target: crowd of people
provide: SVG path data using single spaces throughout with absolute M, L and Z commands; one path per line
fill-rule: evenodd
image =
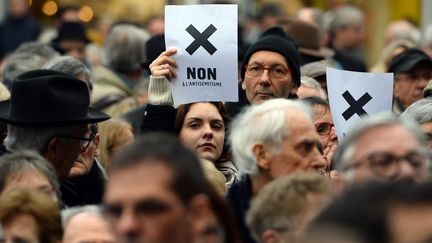
M 359 7 L 344 5 L 326 12 L 316 8 L 302 8 L 293 16 L 285 16 L 276 4 L 263 5 L 257 17 L 239 25 L 238 68 L 239 102 L 205 101 L 174 106 L 170 81 L 177 76 L 176 49 L 166 49 L 164 43 L 163 17 L 152 17 L 144 27 L 132 22 L 103 20 L 109 27 L 102 39 L 90 39 L 85 25 L 78 18 L 78 6 L 66 6 L 57 13 L 55 25 L 43 30 L 29 14 L 26 0 L 9 0 L 7 18 L 0 25 L 1 82 L 0 87 L 0 225 L 0 242 L 75 243 L 83 242 L 210 243 L 316 243 L 320 242 L 377 243 L 426 243 L 432 240 L 432 182 L 431 178 L 432 136 L 432 25 L 422 34 L 410 20 L 400 20 L 390 23 L 384 35 L 385 46 L 376 65 L 366 65 L 363 44 L 365 34 L 365 15 Z M 328 98 L 326 66 L 349 71 L 394 73 L 393 106 L 391 111 L 361 117 L 346 133 L 342 141 L 338 141 Z

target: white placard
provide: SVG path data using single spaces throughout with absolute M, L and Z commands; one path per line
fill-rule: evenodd
M 203 101 L 238 101 L 237 81 L 237 28 L 238 24 L 237 17 L 237 5 L 231 4 L 218 4 L 214 5 L 171 5 L 165 7 L 165 43 L 167 49 L 172 48 L 177 49 L 177 53 L 173 56 L 178 65 L 177 71 L 177 78 L 172 80 L 172 85 L 173 97 L 175 105 Z
M 392 112 L 393 82 L 393 73 L 372 73 L 345 71 L 327 67 L 326 71 L 327 77 L 328 94 L 331 112 L 340 143 L 343 139 L 344 135 L 351 126 L 355 122 L 363 115 L 369 115 L 385 111 Z

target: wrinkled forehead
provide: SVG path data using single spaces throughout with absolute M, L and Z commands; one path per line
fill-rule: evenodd
M 254 52 L 251 56 L 248 64 L 252 64 L 254 63 L 264 65 L 283 65 L 287 67 L 289 67 L 289 66 L 288 62 L 284 56 L 277 52 L 264 50 Z
M 420 149 L 422 146 L 415 135 L 403 125 L 399 123 L 393 123 L 389 124 L 383 124 L 371 127 L 361 132 L 353 142 L 354 150 L 353 154 L 352 159 L 354 159 L 366 156 L 376 152 L 387 152 L 395 155 L 402 156 L 409 152 Z

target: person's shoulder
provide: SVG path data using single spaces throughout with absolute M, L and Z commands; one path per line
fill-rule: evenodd
M 250 182 L 249 175 L 246 174 L 246 175 L 241 176 L 239 180 L 232 185 L 228 190 L 226 194 L 226 197 L 228 201 L 234 200 L 235 202 L 237 198 L 243 198 L 251 193 L 250 190 L 251 190 L 250 186 Z

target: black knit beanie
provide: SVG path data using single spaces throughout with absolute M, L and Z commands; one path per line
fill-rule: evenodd
M 246 68 L 245 66 L 247 65 L 252 54 L 258 51 L 271 51 L 276 52 L 284 56 L 288 63 L 290 70 L 291 68 L 292 77 L 298 88 L 300 85 L 300 58 L 297 45 L 293 39 L 287 35 L 281 27 L 276 26 L 270 28 L 263 33 L 258 41 L 253 44 L 248 50 L 245 55 L 243 61 L 243 65 L 241 70 L 241 74 L 242 80 L 244 80 Z

